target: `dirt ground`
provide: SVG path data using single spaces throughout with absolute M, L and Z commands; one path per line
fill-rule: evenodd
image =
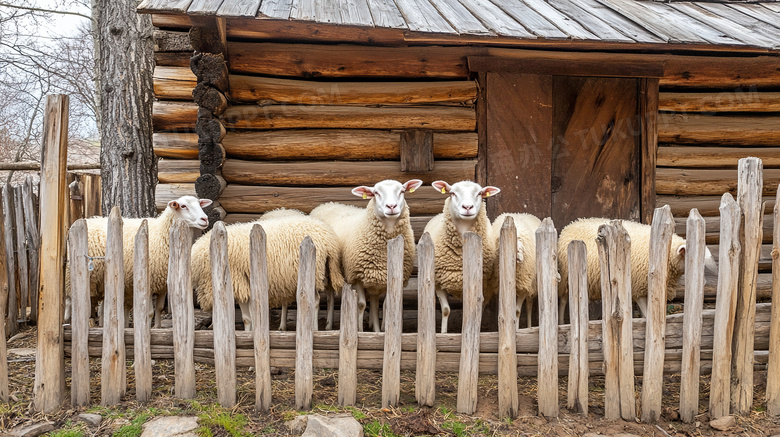
M 536 378 L 522 378 L 519 384 L 521 414 L 514 420 L 502 420 L 497 417 L 497 377 L 490 375 L 480 376 L 477 413 L 472 416 L 455 414 L 458 374 L 439 374 L 437 380 L 436 407 L 418 407 L 414 398 L 414 372 L 402 372 L 402 391 L 399 407 L 381 410 L 381 372 L 360 370 L 356 409 L 337 407 L 337 369 L 315 369 L 313 412 L 324 414 L 335 412 L 349 412 L 364 425 L 367 436 L 456 435 L 574 436 L 589 433 L 612 435 L 627 433 L 643 436 L 769 436 L 780 434 L 780 420 L 767 417 L 763 405 L 766 371 L 757 372 L 754 409 L 749 416 L 737 418 L 736 426 L 725 432 L 716 431 L 708 425 L 707 410 L 709 375 L 702 376 L 700 414 L 694 424 L 682 424 L 677 417 L 680 375 L 665 375 L 662 420 L 657 425 L 603 420 L 604 381 L 602 377 L 590 377 L 589 416 L 570 413 L 563 407 L 559 418 L 547 419 L 536 416 Z M 195 400 L 179 400 L 172 396 L 173 378 L 173 360 L 158 360 L 153 367 L 153 400 L 144 406 L 134 402 L 134 375 L 129 367 L 127 396 L 121 404 L 110 408 L 100 407 L 100 359 L 92 358 L 91 408 L 71 409 L 67 392 L 65 408 L 59 413 L 45 417 L 32 409 L 32 393 L 34 374 L 34 357 L 9 353 L 9 381 L 12 400 L 8 405 L 0 405 L 0 431 L 6 431 L 23 424 L 52 419 L 60 430 L 50 435 L 63 436 L 94 436 L 115 435 L 126 437 L 138 435 L 143 422 L 160 415 L 197 415 L 202 418 L 201 435 L 226 436 L 262 435 L 281 436 L 290 434 L 285 423 L 300 413 L 294 410 L 294 372 L 290 369 L 275 369 L 272 382 L 273 408 L 267 415 L 254 412 L 254 373 L 242 368 L 238 373 L 238 406 L 230 411 L 216 406 L 215 372 L 212 366 L 196 364 L 197 396 Z M 9 349 L 35 348 L 35 328 L 29 328 L 8 344 Z M 75 418 L 84 411 L 100 413 L 105 419 L 99 427 L 88 427 Z M 559 380 L 560 406 L 566 405 L 566 377 Z M 642 381 L 638 376 L 636 383 L 638 399 Z M 71 372 L 66 359 L 66 373 Z

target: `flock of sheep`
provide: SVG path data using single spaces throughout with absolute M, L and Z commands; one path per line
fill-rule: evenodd
M 270 308 L 282 308 L 280 330 L 286 330 L 287 307 L 296 300 L 299 245 L 306 236 L 310 236 L 316 248 L 316 291 L 327 293 L 328 307 L 326 329 L 333 329 L 334 296 L 348 282 L 358 293 L 359 328 L 363 329 L 363 315 L 369 302 L 369 328 L 380 332 L 379 301 L 387 287 L 387 243 L 397 236 L 404 236 L 403 284 L 411 277 L 416 252 L 406 195 L 420 188 L 423 182 L 416 179 L 403 183 L 393 180 L 381 181 L 372 187 L 362 186 L 353 189 L 352 193 L 368 201 L 365 209 L 332 202 L 320 205 L 308 215 L 296 210 L 280 209 L 268 212 L 255 222 L 227 225 L 228 255 L 234 292 L 247 331 L 253 327 L 249 305 L 250 252 L 249 247 L 250 232 L 254 224 L 261 223 L 266 235 Z M 495 296 L 498 288 L 498 240 L 501 227 L 508 216 L 513 218 L 517 232 L 516 309 L 518 323 L 524 305 L 530 327 L 533 300 L 537 294 L 535 233 L 541 222 L 536 216 L 522 213 L 504 213 L 491 224 L 487 216 L 484 199 L 499 194 L 500 188 L 464 181 L 451 184 L 437 180 L 432 187 L 447 196 L 442 212 L 429 221 L 425 228 L 434 242 L 435 264 L 435 288 L 442 312 L 441 332 L 447 332 L 450 296 L 461 300 L 463 287 L 463 237 L 467 231 L 481 236 L 485 303 Z M 133 240 L 142 220 L 148 220 L 149 228 L 151 293 L 157 296 L 154 312 L 154 326 L 159 327 L 167 290 L 169 230 L 175 218 L 183 220 L 191 227 L 202 230 L 208 228 L 208 220 L 203 210 L 212 201 L 186 195 L 169 203 L 160 216 L 148 219 L 123 219 L 126 321 L 132 302 Z M 591 301 L 601 298 L 600 272 L 596 240 L 599 226 L 608 222 L 605 217 L 576 220 L 561 230 L 557 255 L 562 279 L 567 277 L 567 245 L 574 240 L 585 241 L 588 253 L 588 288 Z M 623 225 L 631 239 L 631 273 L 633 298 L 644 315 L 647 304 L 647 282 L 650 226 L 624 220 Z M 207 231 L 192 246 L 191 269 L 192 283 L 200 308 L 211 311 L 213 298 L 209 245 L 210 235 Z M 674 298 L 677 282 L 684 270 L 685 240 L 674 234 L 670 250 L 667 298 Z M 90 257 L 98 258 L 106 254 L 106 218 L 96 217 L 87 220 Z M 90 281 L 90 291 L 93 307 L 102 299 L 104 268 L 101 259 L 95 259 Z M 568 280 L 559 281 L 559 320 L 563 320 L 568 293 Z M 717 274 L 717 266 L 708 249 L 705 256 L 705 269 L 710 274 Z M 66 295 L 70 296 L 69 278 L 66 272 Z M 67 299 L 65 319 L 71 315 Z

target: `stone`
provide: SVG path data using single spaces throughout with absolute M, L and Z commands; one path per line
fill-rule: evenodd
M 103 419 L 100 414 L 86 413 L 78 414 L 78 418 L 86 423 L 91 426 L 96 426 L 100 425 Z
M 306 429 L 308 421 L 309 416 L 305 415 L 300 415 L 285 423 L 285 424 L 293 435 L 301 435 Z
M 732 416 L 724 416 L 720 418 L 713 420 L 709 423 L 711 427 L 717 430 L 724 431 L 732 427 L 736 424 L 735 418 Z
M 641 437 L 637 435 L 630 433 L 617 433 L 619 434 L 614 434 L 610 436 L 612 437 Z
M 592 433 L 587 433 L 582 436 L 583 437 L 605 437 L 603 434 L 591 432 Z
M 19 427 L 11 431 L 5 435 L 12 437 L 36 437 L 41 435 L 55 430 L 55 426 L 54 422 L 48 421 L 25 426 Z
M 194 431 L 198 428 L 197 417 L 191 416 L 164 416 L 152 420 L 144 424 L 141 437 L 198 437 L 198 434 Z
M 361 424 L 349 414 L 345 414 L 330 416 L 324 416 L 316 414 L 308 416 L 307 427 L 302 437 L 364 437 L 363 428 Z

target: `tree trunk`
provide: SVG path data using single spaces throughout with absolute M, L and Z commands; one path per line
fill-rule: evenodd
M 152 28 L 150 15 L 136 14 L 136 0 L 97 0 L 92 13 L 96 16 L 98 57 L 100 93 L 102 205 L 103 215 L 107 214 L 113 206 L 119 205 L 124 217 L 143 217 L 155 215 L 154 193 L 157 180 L 157 159 L 153 153 L 152 140 L 152 112 L 153 90 L 152 75 L 154 66 Z

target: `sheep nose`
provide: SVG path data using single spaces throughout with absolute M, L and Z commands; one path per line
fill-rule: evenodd
M 473 209 L 475 207 L 472 205 L 462 205 L 462 208 L 467 212 Z
M 395 207 L 396 209 L 398 205 L 396 204 L 387 204 L 386 207 L 391 211 L 395 210 Z
M 200 218 L 200 221 L 206 224 L 208 224 L 208 217 L 206 216 L 204 216 Z

